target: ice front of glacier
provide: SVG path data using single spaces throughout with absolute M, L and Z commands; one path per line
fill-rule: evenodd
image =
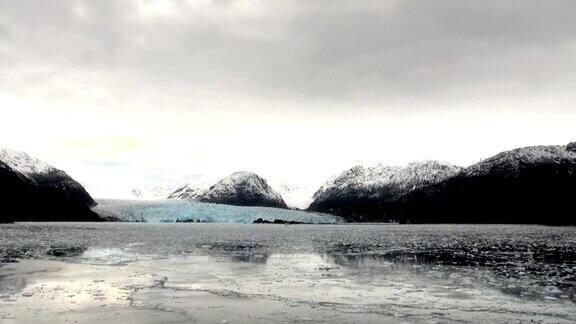
M 101 199 L 94 210 L 101 214 L 118 216 L 122 221 L 135 222 L 169 222 L 184 221 L 191 222 L 195 221 L 204 222 L 233 223 L 250 223 L 259 218 L 270 221 L 277 219 L 309 223 L 338 223 L 343 221 L 339 218 L 332 215 L 294 210 L 263 207 L 248 207 L 196 202 L 177 200 L 153 200 L 147 201 L 135 200 Z

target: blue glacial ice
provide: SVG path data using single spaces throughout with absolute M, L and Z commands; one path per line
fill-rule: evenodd
M 166 222 L 174 222 L 178 220 L 191 220 L 205 222 L 234 223 L 250 223 L 259 218 L 270 221 L 277 219 L 292 221 L 315 223 L 336 223 L 341 222 L 340 218 L 331 215 L 293 210 L 263 207 L 249 207 L 225 205 L 177 200 L 156 200 L 152 201 L 130 200 L 103 199 L 98 201 L 98 205 L 95 209 L 95 212 L 110 213 L 125 221 Z

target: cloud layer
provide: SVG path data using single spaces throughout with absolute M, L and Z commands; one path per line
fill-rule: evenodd
M 2 46 L 4 81 L 19 86 L 47 92 L 74 93 L 66 79 L 80 78 L 80 85 L 89 86 L 94 78 L 103 78 L 109 87 L 127 82 L 137 87 L 176 87 L 194 94 L 215 96 L 224 90 L 228 96 L 252 96 L 303 100 L 318 99 L 327 101 L 350 100 L 368 103 L 387 101 L 423 99 L 466 100 L 467 95 L 505 95 L 510 92 L 518 93 L 573 90 L 576 65 L 574 58 L 576 21 L 572 15 L 576 8 L 574 1 L 425 1 L 297 1 L 233 1 L 180 0 L 78 1 L 58 0 L 41 2 L 24 0 L 0 2 L 0 39 Z M 9 73 L 14 70 L 25 73 L 15 76 Z M 107 95 L 114 89 L 104 89 Z
M 14 121 L 0 131 L 4 146 L 24 149 L 79 171 L 78 161 L 87 159 L 118 160 L 135 164 L 147 159 L 155 170 L 171 162 L 157 157 L 169 155 L 194 175 L 210 168 L 219 173 L 239 167 L 262 170 L 271 174 L 286 174 L 291 165 L 319 177 L 360 160 L 400 163 L 425 156 L 468 164 L 492 152 L 521 145 L 567 141 L 572 134 L 568 125 L 576 121 L 576 25 L 574 0 L 532 1 L 386 0 L 377 1 L 243 0 L 102 0 L 0 1 L 0 112 Z M 139 143 L 111 152 L 120 142 Z M 314 162 L 293 158 L 297 154 L 314 157 Z M 232 154 L 242 156 L 233 163 L 226 159 Z M 422 145 L 421 151 L 407 149 Z

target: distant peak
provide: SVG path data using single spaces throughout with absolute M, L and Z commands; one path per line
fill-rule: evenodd
M 234 178 L 241 177 L 259 177 L 256 173 L 248 171 L 237 171 L 230 175 L 230 177 L 236 177 Z
M 205 202 L 228 204 L 246 206 L 261 206 L 286 208 L 286 205 L 281 196 L 269 186 L 266 180 L 253 172 L 241 171 L 232 174 L 222 179 L 213 185 L 205 192 L 201 196 L 200 201 Z

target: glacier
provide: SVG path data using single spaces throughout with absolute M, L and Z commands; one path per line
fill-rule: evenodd
M 175 222 L 179 220 L 191 220 L 203 222 L 232 223 L 250 223 L 259 218 L 270 221 L 277 219 L 310 223 L 337 223 L 344 222 L 341 218 L 331 215 L 313 212 L 265 207 L 247 207 L 179 200 L 131 200 L 109 199 L 98 199 L 98 204 L 93 210 L 100 214 L 116 216 L 123 221 L 132 222 Z

